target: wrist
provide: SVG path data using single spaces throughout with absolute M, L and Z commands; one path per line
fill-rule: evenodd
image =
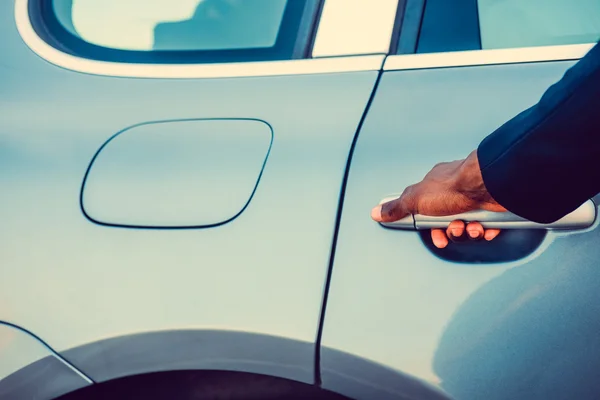
M 485 186 L 478 159 L 476 149 L 467 156 L 458 168 L 455 184 L 455 189 L 462 194 L 474 201 L 481 202 L 487 202 L 491 200 L 491 198 Z

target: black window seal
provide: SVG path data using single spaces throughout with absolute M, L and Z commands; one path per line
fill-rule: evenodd
M 305 8 L 305 16 L 303 19 L 297 35 L 297 41 L 294 50 L 294 59 L 300 59 L 311 58 L 312 50 L 314 46 L 318 28 L 322 13 L 325 0 L 307 0 Z
M 393 48 L 392 54 L 411 54 L 416 53 L 420 31 L 423 20 L 424 12 L 427 0 L 406 0 L 405 9 L 402 18 L 401 28 L 397 35 L 398 37 L 396 45 Z
M 481 26 L 480 16 L 479 9 L 479 1 L 477 0 L 475 2 L 475 13 L 477 17 L 476 20 L 477 31 L 478 47 L 479 50 L 483 49 L 482 31 Z
M 164 64 L 219 63 L 286 60 L 304 58 L 310 44 L 312 27 L 316 24 L 315 19 L 319 15 L 316 11 L 323 0 L 289 0 L 286 5 L 279 32 L 274 46 L 266 48 L 215 50 L 160 50 L 142 51 L 113 49 L 92 44 L 87 42 L 68 31 L 58 20 L 52 9 L 52 0 L 29 0 L 29 13 L 32 25 L 37 35 L 53 47 L 65 53 L 79 57 L 99 61 L 118 62 L 136 64 Z
M 405 12 L 406 10 L 407 4 L 411 2 L 411 0 L 399 0 L 398 4 L 392 32 L 392 37 L 390 42 L 390 46 L 388 54 L 395 54 L 398 47 L 399 42 L 400 38 L 400 33 L 403 28 Z

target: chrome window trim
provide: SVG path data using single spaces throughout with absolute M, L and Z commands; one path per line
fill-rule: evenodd
M 313 58 L 324 57 L 365 54 L 388 54 L 397 13 L 399 0 L 326 0 L 324 4 L 315 38 L 312 54 Z
M 549 46 L 518 48 L 481 50 L 419 54 L 395 55 L 387 57 L 383 70 L 388 71 L 455 67 L 508 64 L 539 62 L 577 60 L 583 57 L 596 43 L 582 44 Z
M 75 56 L 63 52 L 51 46 L 38 36 L 33 27 L 29 13 L 29 1 L 35 0 L 15 0 L 15 20 L 18 31 L 27 46 L 36 54 L 43 59 L 57 66 L 65 69 L 88 74 L 119 77 L 144 78 L 221 78 L 296 75 L 366 71 L 376 71 L 381 70 L 386 54 L 377 55 L 375 54 L 315 59 L 306 59 L 275 61 L 244 62 L 206 64 L 138 64 L 98 61 Z

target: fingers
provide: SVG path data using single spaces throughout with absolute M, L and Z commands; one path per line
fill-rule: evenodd
M 371 217 L 374 221 L 379 222 L 392 222 L 395 220 L 389 220 L 386 213 L 385 217 L 383 214 L 383 207 L 385 204 L 389 204 L 390 203 L 386 203 L 377 206 L 372 209 L 371 213 Z
M 438 248 L 442 249 L 446 247 L 449 243 L 449 238 L 453 241 L 459 241 L 465 232 L 465 225 L 463 221 L 459 220 L 456 220 L 451 222 L 446 230 L 440 229 L 431 229 L 431 236 L 433 244 Z
M 451 239 L 453 241 L 459 241 L 462 237 L 465 232 L 465 223 L 461 220 L 454 220 L 449 224 L 447 230 L 446 228 L 446 233 L 447 237 Z
M 473 240 L 478 240 L 483 238 L 487 241 L 490 241 L 494 239 L 501 233 L 501 229 L 485 229 L 480 222 L 470 222 L 467 224 L 460 220 L 455 220 L 450 223 L 446 230 L 440 229 L 431 229 L 431 236 L 433 244 L 438 248 L 442 249 L 448 246 L 450 241 L 459 242 L 463 240 L 465 236 Z
M 478 222 L 469 222 L 466 227 L 467 235 L 470 239 L 474 240 L 478 240 L 484 237 L 484 233 L 485 233 L 483 226 Z
M 499 229 L 487 229 L 484 234 L 484 237 L 486 241 L 490 241 L 494 239 L 500 234 L 501 230 Z
M 493 240 L 500 234 L 501 230 L 497 229 L 486 229 L 478 222 L 470 222 L 467 224 L 459 219 L 451 222 L 445 231 L 442 229 L 432 229 L 431 236 L 434 245 L 438 248 L 443 249 L 449 245 L 449 239 L 455 242 L 463 241 L 467 237 L 474 241 L 483 238 L 487 241 Z M 415 212 L 411 199 L 415 200 L 412 194 L 412 187 L 408 187 L 401 197 L 386 203 L 379 205 L 372 209 L 371 214 L 372 219 L 378 222 L 393 222 L 402 219 L 411 213 Z
M 392 222 L 397 221 L 405 217 L 409 214 L 405 209 L 402 199 L 401 198 L 374 207 L 371 213 L 371 218 L 378 222 Z
M 449 243 L 448 237 L 444 231 L 445 230 L 439 229 L 432 229 L 431 232 L 431 236 L 433 243 L 437 248 L 442 249 L 446 247 Z
M 416 206 L 418 195 L 417 185 L 408 186 L 399 198 L 380 205 L 373 208 L 371 215 L 372 219 L 378 222 L 392 222 L 397 221 L 411 214 L 416 214 L 418 210 Z

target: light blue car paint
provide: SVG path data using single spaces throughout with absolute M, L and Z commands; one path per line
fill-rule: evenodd
M 57 397 L 61 395 L 84 387 L 92 383 L 90 379 L 75 369 L 63 359 L 50 350 L 47 346 L 29 333 L 15 326 L 0 323 L 0 399 L 22 399 L 41 400 Z
M 11 1 L 0 2 L 0 214 L 1 228 L 0 319 L 27 327 L 93 380 L 102 381 L 132 374 L 181 368 L 216 368 L 270 374 L 313 384 L 316 339 L 344 170 L 353 139 L 378 77 L 378 71 L 289 76 L 221 79 L 143 79 L 94 76 L 61 69 L 34 55 L 17 34 Z M 419 180 L 435 162 L 464 157 L 487 133 L 530 104 L 573 63 L 550 63 L 385 72 L 361 131 L 352 160 L 334 262 L 318 367 L 323 387 L 361 399 L 505 399 L 584 398 L 594 387 L 598 356 L 596 316 L 598 300 L 597 228 L 581 234 L 548 234 L 538 251 L 517 262 L 479 265 L 451 263 L 427 250 L 417 233 L 386 230 L 369 219 L 369 210 L 383 197 Z M 85 218 L 78 199 L 85 173 L 98 149 L 118 131 L 149 122 L 208 119 L 259 119 L 272 126 L 274 140 L 258 187 L 246 210 L 230 223 L 207 229 L 125 229 L 99 225 Z M 25 360 L 17 351 L 0 362 L 13 378 L 38 360 L 56 356 L 48 348 Z
M 82 191 L 82 210 L 92 220 L 102 224 L 125 227 L 184 228 L 212 227 L 232 221 L 244 211 L 256 190 L 273 140 L 272 128 L 262 121 L 247 119 L 207 119 L 198 120 L 160 121 L 131 127 L 116 135 L 104 144 L 95 156 L 84 179 Z
M 314 383 L 314 352 L 341 183 L 349 149 L 379 72 L 375 71 L 286 76 L 219 79 L 131 79 L 88 75 L 59 68 L 35 55 L 20 38 L 15 25 L 13 2 L 0 2 L 0 185 L 1 255 L 0 286 L 0 319 L 28 328 L 59 353 L 113 338 L 164 331 L 230 331 L 240 333 L 236 346 L 248 349 L 257 335 L 291 341 L 305 350 L 301 357 L 284 357 L 289 368 L 273 368 L 273 374 Z M 168 230 L 112 228 L 93 223 L 80 211 L 79 196 L 85 172 L 98 149 L 114 134 L 130 126 L 153 121 L 199 119 L 247 118 L 265 121 L 272 127 L 274 140 L 260 182 L 250 204 L 239 217 L 229 223 L 209 229 Z M 250 372 L 265 371 L 259 362 L 233 365 L 229 368 Z M 212 335 L 207 347 L 222 347 L 226 336 Z M 157 363 L 142 366 L 145 372 L 165 369 Z M 275 339 L 269 350 L 274 354 L 283 350 Z M 133 373 L 116 367 L 112 377 Z M 88 364 L 79 368 L 85 373 L 95 367 Z
M 460 159 L 476 148 L 483 137 L 522 110 L 535 103 L 548 86 L 559 79 L 572 62 L 547 63 L 385 72 L 358 139 L 351 165 L 329 293 L 322 344 L 321 366 L 324 386 L 329 387 L 336 376 L 327 370 L 342 371 L 343 365 L 328 354 L 331 349 L 351 353 L 435 385 L 457 399 L 537 399 L 594 398 L 600 389 L 594 376 L 599 360 L 598 314 L 600 275 L 598 267 L 598 228 L 577 234 L 548 234 L 538 251 L 519 261 L 496 264 L 462 264 L 450 262 L 430 251 L 415 232 L 384 229 L 370 219 L 369 210 L 385 196 L 418 181 L 439 161 Z M 360 378 L 356 372 L 348 371 L 349 375 Z

